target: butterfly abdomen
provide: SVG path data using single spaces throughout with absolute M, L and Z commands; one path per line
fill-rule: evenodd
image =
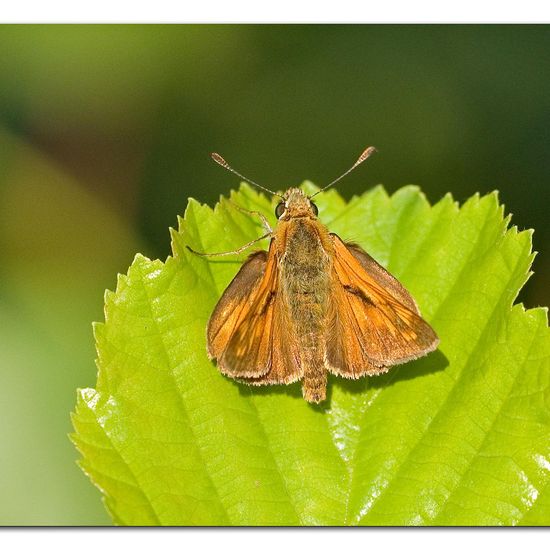
M 281 281 L 292 322 L 300 348 L 300 358 L 303 375 L 302 386 L 304 398 L 308 401 L 317 403 L 324 400 L 326 396 L 327 375 L 324 364 L 325 351 L 323 334 L 325 330 L 330 290 L 330 273 L 331 255 L 325 250 L 322 237 L 308 219 L 298 219 L 289 222 L 286 250 L 281 259 Z

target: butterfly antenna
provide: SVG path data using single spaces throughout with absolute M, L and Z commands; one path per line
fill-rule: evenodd
M 350 173 L 352 171 L 370 157 L 374 153 L 378 151 L 374 146 L 370 146 L 364 150 L 354 164 L 345 172 L 333 181 L 309 197 L 310 199 L 329 188 L 330 187 L 335 184 Z
M 283 196 L 268 189 L 260 185 L 246 177 L 241 174 L 231 167 L 223 157 L 217 153 L 213 152 L 215 153 L 211 153 L 211 158 L 217 163 L 224 168 L 233 173 L 239 177 L 243 180 L 271 194 L 279 197 L 284 198 Z

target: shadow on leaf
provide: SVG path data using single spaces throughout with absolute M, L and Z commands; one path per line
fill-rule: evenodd
M 387 373 L 373 377 L 365 377 L 355 380 L 332 376 L 329 377 L 326 400 L 318 404 L 311 403 L 309 404 L 315 411 L 323 413 L 330 409 L 333 386 L 340 386 L 346 393 L 357 394 L 366 391 L 368 387 L 381 388 L 393 385 L 398 382 L 429 375 L 442 370 L 449 365 L 449 361 L 439 349 L 429 355 L 418 360 L 395 367 Z M 301 382 L 297 382 L 287 385 L 278 385 L 256 386 L 244 384 L 235 380 L 231 380 L 238 388 L 241 396 L 263 396 L 275 394 L 284 394 L 296 399 L 302 399 Z
M 239 388 L 239 393 L 243 396 L 264 396 L 274 394 L 285 394 L 290 397 L 302 399 L 301 387 L 300 383 L 296 382 L 288 385 L 272 385 L 258 386 L 250 385 L 234 380 L 231 381 Z
M 436 350 L 427 356 L 411 362 L 395 367 L 388 372 L 379 376 L 361 378 L 357 380 L 338 378 L 332 378 L 334 385 L 338 385 L 348 393 L 360 393 L 364 391 L 369 387 L 380 388 L 390 386 L 398 382 L 429 375 L 442 370 L 448 366 L 449 362 L 445 355 L 439 350 Z

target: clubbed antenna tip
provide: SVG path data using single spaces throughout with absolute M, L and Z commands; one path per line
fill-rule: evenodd
M 339 181 L 347 175 L 353 170 L 367 159 L 374 153 L 378 150 L 373 146 L 369 146 L 364 150 L 354 164 L 345 172 L 343 174 L 327 185 L 309 197 L 311 199 L 316 195 L 324 191 Z
M 377 152 L 378 152 L 375 146 L 369 146 L 363 151 L 357 160 L 353 167 L 354 168 L 356 167 L 363 162 L 373 154 Z
M 279 197 L 284 198 L 282 196 L 260 185 L 248 178 L 244 176 L 231 167 L 223 157 L 214 151 L 212 154 L 211 152 L 211 157 L 213 160 L 224 168 L 233 173 L 239 177 L 243 180 L 269 193 Z
M 215 152 L 211 153 L 211 158 L 217 163 L 223 167 L 226 168 L 229 166 L 228 164 L 222 156 Z

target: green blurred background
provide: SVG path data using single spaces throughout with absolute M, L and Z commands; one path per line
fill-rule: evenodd
M 550 264 L 548 210 L 550 166 L 550 27 L 546 26 L 0 26 L 0 333 L 0 524 L 109 524 L 98 493 L 75 465 L 77 455 L 67 437 L 76 388 L 95 385 L 95 366 L 91 321 L 102 319 L 103 289 L 115 287 L 117 272 L 125 272 L 136 251 L 164 259 L 169 252 L 168 228 L 184 210 L 188 195 L 211 204 L 239 182 L 209 159 L 210 151 L 219 151 L 240 171 L 271 189 L 282 189 L 308 179 L 323 185 L 346 169 L 366 145 L 377 145 L 380 153 L 338 185 L 346 199 L 380 182 L 391 192 L 406 184 L 419 184 L 432 202 L 451 192 L 457 200 L 496 189 L 519 228 L 535 227 L 536 274 L 519 297 L 529 306 L 548 305 Z

